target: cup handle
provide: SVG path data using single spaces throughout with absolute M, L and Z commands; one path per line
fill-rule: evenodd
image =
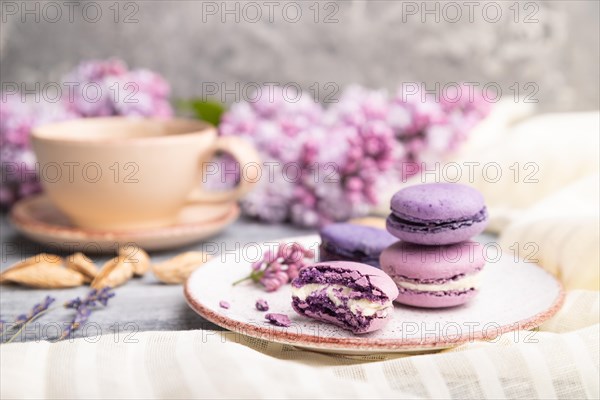
M 201 187 L 194 189 L 187 199 L 187 203 L 211 203 L 235 201 L 239 199 L 251 190 L 254 185 L 258 182 L 258 178 L 254 180 L 250 180 L 243 176 L 243 172 L 246 166 L 250 164 L 256 164 L 259 169 L 261 160 L 256 150 L 251 144 L 244 140 L 237 137 L 229 136 L 218 138 L 210 152 L 208 158 L 201 160 L 200 170 L 203 182 L 210 162 L 218 151 L 222 151 L 232 156 L 239 164 L 242 175 L 236 187 L 230 190 L 216 191 L 208 191 Z

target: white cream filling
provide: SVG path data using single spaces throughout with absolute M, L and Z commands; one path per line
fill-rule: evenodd
M 404 281 L 398 278 L 394 278 L 394 280 L 399 287 L 411 290 L 420 291 L 462 291 L 480 287 L 480 273 L 474 273 L 466 276 L 460 279 L 449 281 L 443 284 L 421 284 Z
M 292 295 L 298 297 L 300 300 L 305 301 L 307 297 L 314 293 L 325 289 L 325 292 L 329 299 L 337 306 L 342 306 L 343 302 L 338 298 L 337 294 L 347 295 L 353 290 L 345 286 L 335 284 L 326 286 L 319 284 L 307 284 L 299 288 L 298 288 L 292 286 Z M 383 317 L 387 316 L 387 310 L 393 306 L 391 301 L 384 303 L 374 302 L 367 299 L 348 299 L 347 304 L 351 312 L 356 315 L 360 312 L 364 316 L 371 316 L 381 311 L 385 311 L 380 315 Z

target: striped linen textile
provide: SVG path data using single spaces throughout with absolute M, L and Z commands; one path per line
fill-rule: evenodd
M 0 347 L 0 395 L 3 399 L 16 398 L 348 398 L 437 398 L 460 399 L 545 398 L 599 398 L 600 295 L 597 291 L 576 290 L 568 292 L 565 305 L 555 317 L 545 323 L 538 331 L 509 333 L 491 342 L 473 342 L 448 351 L 418 355 L 392 355 L 351 356 L 321 354 L 228 332 L 204 331 L 158 332 L 138 333 L 134 339 L 138 343 L 126 343 L 123 337 L 117 339 L 111 335 L 52 344 L 47 342 L 9 344 Z

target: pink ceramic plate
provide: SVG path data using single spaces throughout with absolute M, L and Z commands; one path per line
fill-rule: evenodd
M 73 226 L 68 219 L 53 205 L 48 197 L 44 194 L 19 201 L 11 210 L 10 219 L 15 228 L 24 235 L 33 240 L 52 248 L 56 248 L 66 251 L 82 251 L 86 253 L 115 252 L 118 246 L 130 243 L 135 243 L 147 251 L 168 249 L 179 247 L 200 241 L 218 233 L 238 218 L 240 213 L 239 207 L 234 203 L 224 203 L 216 206 L 208 212 L 206 207 L 201 207 L 191 204 L 183 208 L 175 225 L 149 229 L 126 231 L 92 230 Z
M 535 328 L 556 313 L 563 303 L 564 292 L 560 283 L 538 265 L 522 261 L 516 262 L 512 257 L 506 256 L 499 261 L 485 265 L 481 291 L 478 297 L 468 304 L 456 308 L 435 310 L 414 308 L 396 305 L 394 319 L 382 330 L 364 335 L 356 335 L 337 327 L 315 321 L 296 314 L 291 307 L 291 291 L 288 285 L 273 293 L 267 293 L 259 285 L 247 282 L 232 287 L 232 283 L 248 274 L 250 270 L 250 263 L 256 259 L 258 253 L 275 243 L 250 246 L 214 258 L 192 274 L 185 285 L 185 297 L 191 308 L 208 320 L 229 330 L 272 341 L 324 351 L 358 354 L 381 352 L 412 352 L 448 348 L 470 341 L 495 338 L 505 332 Z M 288 314 L 293 324 L 287 328 L 272 326 L 264 318 L 265 313 L 255 309 L 255 301 L 260 298 L 266 299 L 271 307 L 268 312 Z M 320 240 L 318 235 L 284 240 L 287 242 L 296 241 L 312 249 L 317 249 Z M 220 308 L 219 303 L 222 299 L 231 304 L 229 309 Z M 523 333 L 518 336 L 524 341 L 533 333 Z

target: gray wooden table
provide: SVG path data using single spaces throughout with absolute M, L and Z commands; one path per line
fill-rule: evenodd
M 100 308 L 93 312 L 88 323 L 73 336 L 93 337 L 99 334 L 127 335 L 131 338 L 135 337 L 135 332 L 163 330 L 222 329 L 197 315 L 187 305 L 183 296 L 183 289 L 181 285 L 165 285 L 157 281 L 152 274 L 148 272 L 144 277 L 132 280 L 115 290 L 116 295 L 106 308 Z M 0 285 L 0 319 L 11 322 L 18 314 L 26 313 L 36 303 L 44 299 L 47 294 L 55 298 L 57 305 L 78 296 L 85 296 L 89 288 L 83 287 L 69 289 L 39 290 L 16 286 Z M 287 225 L 267 225 L 241 218 L 219 235 L 209 240 L 221 248 L 229 250 L 252 242 L 258 242 L 299 235 L 314 233 Z M 42 246 L 28 240 L 16 232 L 3 215 L 0 219 L 1 251 L 1 268 L 3 269 L 23 259 L 46 250 Z M 56 337 L 58 330 L 66 324 L 73 315 L 73 311 L 60 308 L 43 316 L 25 329 L 14 341 L 30 341 Z M 158 262 L 184 251 L 207 249 L 202 243 L 173 250 L 150 254 L 153 262 Z M 94 261 L 103 262 L 110 257 L 93 256 Z

